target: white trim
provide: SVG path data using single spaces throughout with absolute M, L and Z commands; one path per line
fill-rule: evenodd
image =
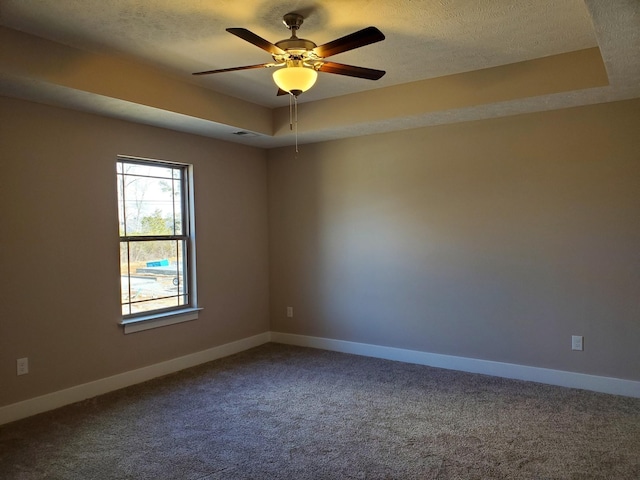
M 270 332 L 264 333 L 184 356 L 159 363 L 76 386 L 6 406 L 0 408 L 0 425 L 14 421 L 113 391 L 149 380 L 240 352 L 269 342 L 271 337 Z
M 469 358 L 331 339 L 275 332 L 265 332 L 260 334 L 199 352 L 62 390 L 9 405 L 0 408 L 0 425 L 14 421 L 136 384 L 240 352 L 271 342 L 309 347 L 449 369 L 536 382 L 626 396 L 640 398 L 640 382 L 636 381 L 505 363 Z
M 124 328 L 124 333 L 128 334 L 146 330 L 175 324 L 194 320 L 198 319 L 199 312 L 203 308 L 190 308 L 182 310 L 133 318 L 124 320 L 120 323 Z
M 275 332 L 271 332 L 271 341 L 281 343 L 335 351 L 442 368 L 536 382 L 559 386 L 582 389 L 611 394 L 640 398 L 640 381 L 636 381 L 557 370 L 484 360 L 389 347 L 316 337 Z

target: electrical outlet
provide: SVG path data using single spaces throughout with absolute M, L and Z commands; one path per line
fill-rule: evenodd
M 293 318 L 293 307 L 287 307 L 286 312 L 286 316 L 289 318 Z
M 583 336 L 573 335 L 572 338 L 572 350 L 581 351 L 583 350 Z
M 21 358 L 16 360 L 17 366 L 17 375 L 24 375 L 29 373 L 29 367 L 28 358 Z

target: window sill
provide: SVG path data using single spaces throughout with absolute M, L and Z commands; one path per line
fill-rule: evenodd
M 190 308 L 164 313 L 138 317 L 131 319 L 125 319 L 120 322 L 124 330 L 124 334 L 128 334 L 146 330 L 194 320 L 198 318 L 199 312 L 203 308 Z

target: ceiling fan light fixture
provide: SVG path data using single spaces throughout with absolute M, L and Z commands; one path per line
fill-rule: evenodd
M 310 89 L 315 83 L 317 79 L 317 72 L 313 68 L 301 66 L 286 66 L 288 67 L 278 69 L 273 74 L 274 81 L 279 88 L 296 96 Z

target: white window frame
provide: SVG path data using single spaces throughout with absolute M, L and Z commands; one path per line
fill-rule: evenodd
M 185 228 L 184 237 L 186 244 L 185 261 L 186 271 L 184 276 L 187 282 L 186 288 L 189 301 L 187 305 L 178 306 L 166 309 L 151 311 L 138 314 L 124 315 L 120 322 L 125 334 L 133 333 L 151 329 L 189 321 L 196 320 L 201 309 L 197 305 L 196 264 L 195 257 L 196 253 L 195 236 L 195 209 L 193 189 L 193 165 L 176 162 L 120 155 L 118 155 L 116 165 L 124 163 L 174 168 L 179 168 L 183 171 L 182 186 L 182 205 L 183 209 L 182 216 Z M 119 235 L 119 244 L 131 238 Z M 119 173 L 115 177 L 119 181 Z M 120 199 L 118 194 L 118 203 Z

